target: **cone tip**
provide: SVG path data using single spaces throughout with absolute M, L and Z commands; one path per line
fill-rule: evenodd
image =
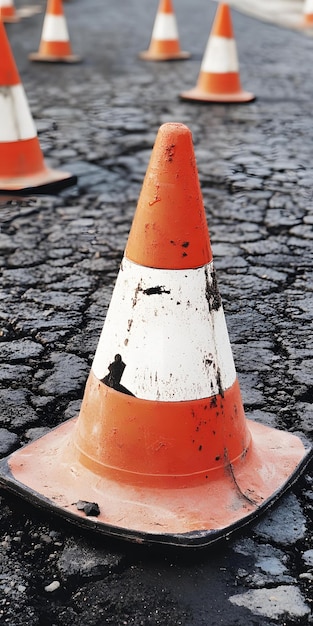
M 159 128 L 139 198 L 125 252 L 126 257 L 137 264 L 160 269 L 183 269 L 199 267 L 212 260 L 211 248 L 194 152 L 192 134 L 190 129 L 182 123 L 170 122 L 164 124 Z
M 229 38 L 233 38 L 234 35 L 233 32 L 231 13 L 229 5 L 226 3 L 220 3 L 217 8 L 215 17 L 214 22 L 212 28 L 211 34 L 217 36 Z
M 182 146 L 178 149 L 180 150 L 181 158 L 185 159 L 184 154 L 188 151 L 193 150 L 193 139 L 191 130 L 185 124 L 177 122 L 166 122 L 159 127 L 155 141 L 154 148 L 157 152 L 165 150 L 166 151 L 175 146 Z M 183 144 L 186 148 L 181 152 Z
M 174 133 L 175 134 L 186 134 L 191 135 L 191 131 L 190 130 L 185 124 L 177 122 L 167 122 L 163 124 L 160 127 L 158 132 L 166 135 Z

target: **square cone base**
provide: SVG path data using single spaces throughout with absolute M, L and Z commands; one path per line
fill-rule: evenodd
M 145 485 L 132 482 L 130 473 L 100 465 L 95 473 L 82 464 L 81 452 L 75 444 L 75 426 L 77 417 L 59 426 L 46 435 L 12 454 L 0 462 L 0 485 L 40 507 L 49 510 L 78 525 L 103 534 L 118 537 L 139 543 L 156 543 L 188 547 L 204 547 L 231 533 L 260 515 L 267 508 L 277 500 L 295 480 L 307 464 L 312 454 L 311 446 L 294 435 L 247 420 L 247 425 L 251 433 L 252 441 L 248 451 L 232 463 L 211 471 L 199 479 L 187 475 L 185 486 L 179 476 L 179 488 L 171 475 L 168 487 L 164 488 L 164 475 L 161 488 L 153 476 L 153 487 L 144 476 Z M 78 502 L 97 503 L 100 512 L 96 515 L 86 514 Z
M 35 193 L 54 193 L 77 183 L 77 176 L 65 171 L 49 169 L 48 168 L 38 174 L 34 175 L 15 177 L 0 178 L 0 193 L 29 195 Z
M 207 103 L 223 103 L 227 104 L 236 103 L 246 103 L 254 101 L 256 97 L 253 93 L 244 91 L 240 91 L 236 93 L 226 93 L 220 94 L 212 92 L 207 92 L 195 87 L 195 88 L 181 93 L 179 96 L 181 100 L 186 100 Z
M 138 56 L 141 59 L 147 61 L 169 61 L 186 60 L 190 58 L 191 54 L 185 51 L 180 51 L 176 53 L 153 53 L 148 50 L 139 53 Z
M 43 54 L 39 52 L 35 52 L 28 55 L 29 60 L 37 62 L 48 63 L 73 63 L 71 64 L 77 63 L 81 63 L 83 59 L 81 56 L 71 54 L 66 56 L 56 55 L 49 55 Z
M 4 16 L 1 18 L 4 23 L 16 23 L 20 21 L 21 21 L 21 17 L 16 11 L 15 14 L 11 16 Z

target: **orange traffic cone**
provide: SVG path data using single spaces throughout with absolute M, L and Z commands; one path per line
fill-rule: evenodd
M 16 191 L 26 193 L 42 190 L 46 191 L 60 188 L 75 184 L 77 178 L 66 172 L 53 170 L 46 167 L 40 147 L 35 126 L 29 109 L 27 100 L 11 50 L 5 29 L 4 24 L 0 21 L 0 52 L 1 56 L 0 77 L 0 191 L 12 192 Z
M 181 50 L 180 45 L 176 19 L 173 9 L 172 0 L 160 0 L 158 11 L 155 20 L 150 45 L 148 50 L 140 53 L 139 57 L 145 60 L 156 61 L 181 60 L 186 59 L 190 57 L 190 53 Z
M 0 0 L 0 17 L 3 22 L 16 22 L 20 20 L 20 18 L 15 8 L 14 1 L 12 0 Z
M 313 1 L 311 0 L 305 0 L 303 10 L 303 15 L 302 26 L 305 27 L 309 28 L 313 28 Z
M 297 436 L 250 421 L 245 417 L 220 295 L 218 290 L 190 130 L 182 124 L 168 123 L 160 128 L 143 185 L 120 270 L 87 383 L 79 416 L 62 424 L 45 436 L 15 452 L 0 463 L 0 481 L 10 489 L 76 523 L 104 533 L 138 541 L 157 542 L 185 546 L 202 546 L 228 534 L 257 515 L 279 497 L 308 462 L 311 451 Z
M 0 17 L 1 21 L 6 22 L 18 22 L 22 18 L 31 16 L 42 11 L 41 6 L 37 5 L 31 6 L 25 6 L 18 9 L 15 8 L 14 0 L 0 0 Z
M 193 89 L 181 93 L 180 97 L 185 100 L 194 100 L 198 101 L 232 103 L 246 102 L 254 100 L 255 96 L 251 93 L 242 90 L 240 80 L 236 44 L 233 33 L 230 9 L 227 4 L 219 4 L 211 32 L 202 62 L 197 84 Z
M 69 36 L 66 19 L 64 14 L 62 0 L 48 0 L 46 12 L 43 25 L 41 40 L 38 52 L 29 54 L 29 59 L 33 61 L 48 62 L 62 62 L 73 63 L 81 61 L 81 56 L 73 55 Z

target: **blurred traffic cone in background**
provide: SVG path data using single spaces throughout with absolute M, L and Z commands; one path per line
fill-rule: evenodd
M 254 94 L 242 90 L 240 80 L 236 43 L 234 38 L 230 10 L 227 4 L 221 3 L 218 7 L 213 25 L 202 62 L 200 72 L 196 86 L 192 89 L 181 93 L 180 97 L 185 100 L 191 100 L 212 102 L 235 103 L 253 101 L 255 98 Z
M 180 47 L 176 18 L 171 0 L 160 0 L 158 11 L 155 20 L 150 45 L 148 50 L 140 53 L 139 56 L 141 59 L 154 61 L 181 60 L 186 59 L 190 57 L 190 53 L 182 51 Z
M 309 28 L 313 28 L 313 0 L 305 0 L 304 2 L 303 11 L 303 15 L 302 26 L 305 27 Z
M 5 29 L 4 24 L 0 21 L 0 56 L 1 60 L 0 69 L 0 191 L 15 191 L 27 193 L 33 191 L 58 189 L 76 183 L 76 177 L 66 172 L 53 170 L 46 167 L 40 147 L 35 126 L 29 108 L 27 100 L 11 50 Z
M 17 12 L 13 0 L 0 0 L 0 19 L 4 22 L 16 22 L 20 20 L 20 17 Z
M 0 0 L 0 19 L 4 22 L 18 22 L 22 18 L 31 16 L 37 13 L 41 12 L 42 9 L 40 5 L 29 6 L 25 6 L 18 9 L 15 8 L 14 0 Z
M 73 54 L 68 31 L 66 19 L 64 14 L 62 0 L 48 0 L 46 12 L 43 25 L 41 40 L 38 52 L 29 54 L 29 59 L 33 61 L 50 62 L 56 62 L 75 63 L 81 61 L 81 57 Z
M 160 127 L 145 178 L 121 266 L 85 390 L 79 416 L 62 424 L 41 438 L 18 450 L 0 462 L 0 483 L 31 501 L 76 523 L 103 533 L 141 542 L 157 542 L 183 546 L 203 546 L 225 536 L 258 515 L 288 487 L 308 462 L 311 451 L 298 437 L 246 419 L 213 263 L 212 253 L 190 131 L 184 124 L 168 123 Z

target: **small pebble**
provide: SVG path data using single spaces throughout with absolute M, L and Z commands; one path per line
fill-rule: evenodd
M 300 579 L 306 579 L 310 581 L 313 581 L 313 574 L 309 572 L 303 572 L 305 573 L 301 573 L 299 576 Z
M 55 580 L 48 585 L 44 587 L 44 590 L 47 592 L 53 592 L 57 590 L 60 586 L 60 582 L 56 580 Z
M 100 514 L 100 510 L 98 504 L 93 502 L 83 501 L 79 500 L 76 504 L 78 510 L 83 510 L 87 516 L 97 516 Z

